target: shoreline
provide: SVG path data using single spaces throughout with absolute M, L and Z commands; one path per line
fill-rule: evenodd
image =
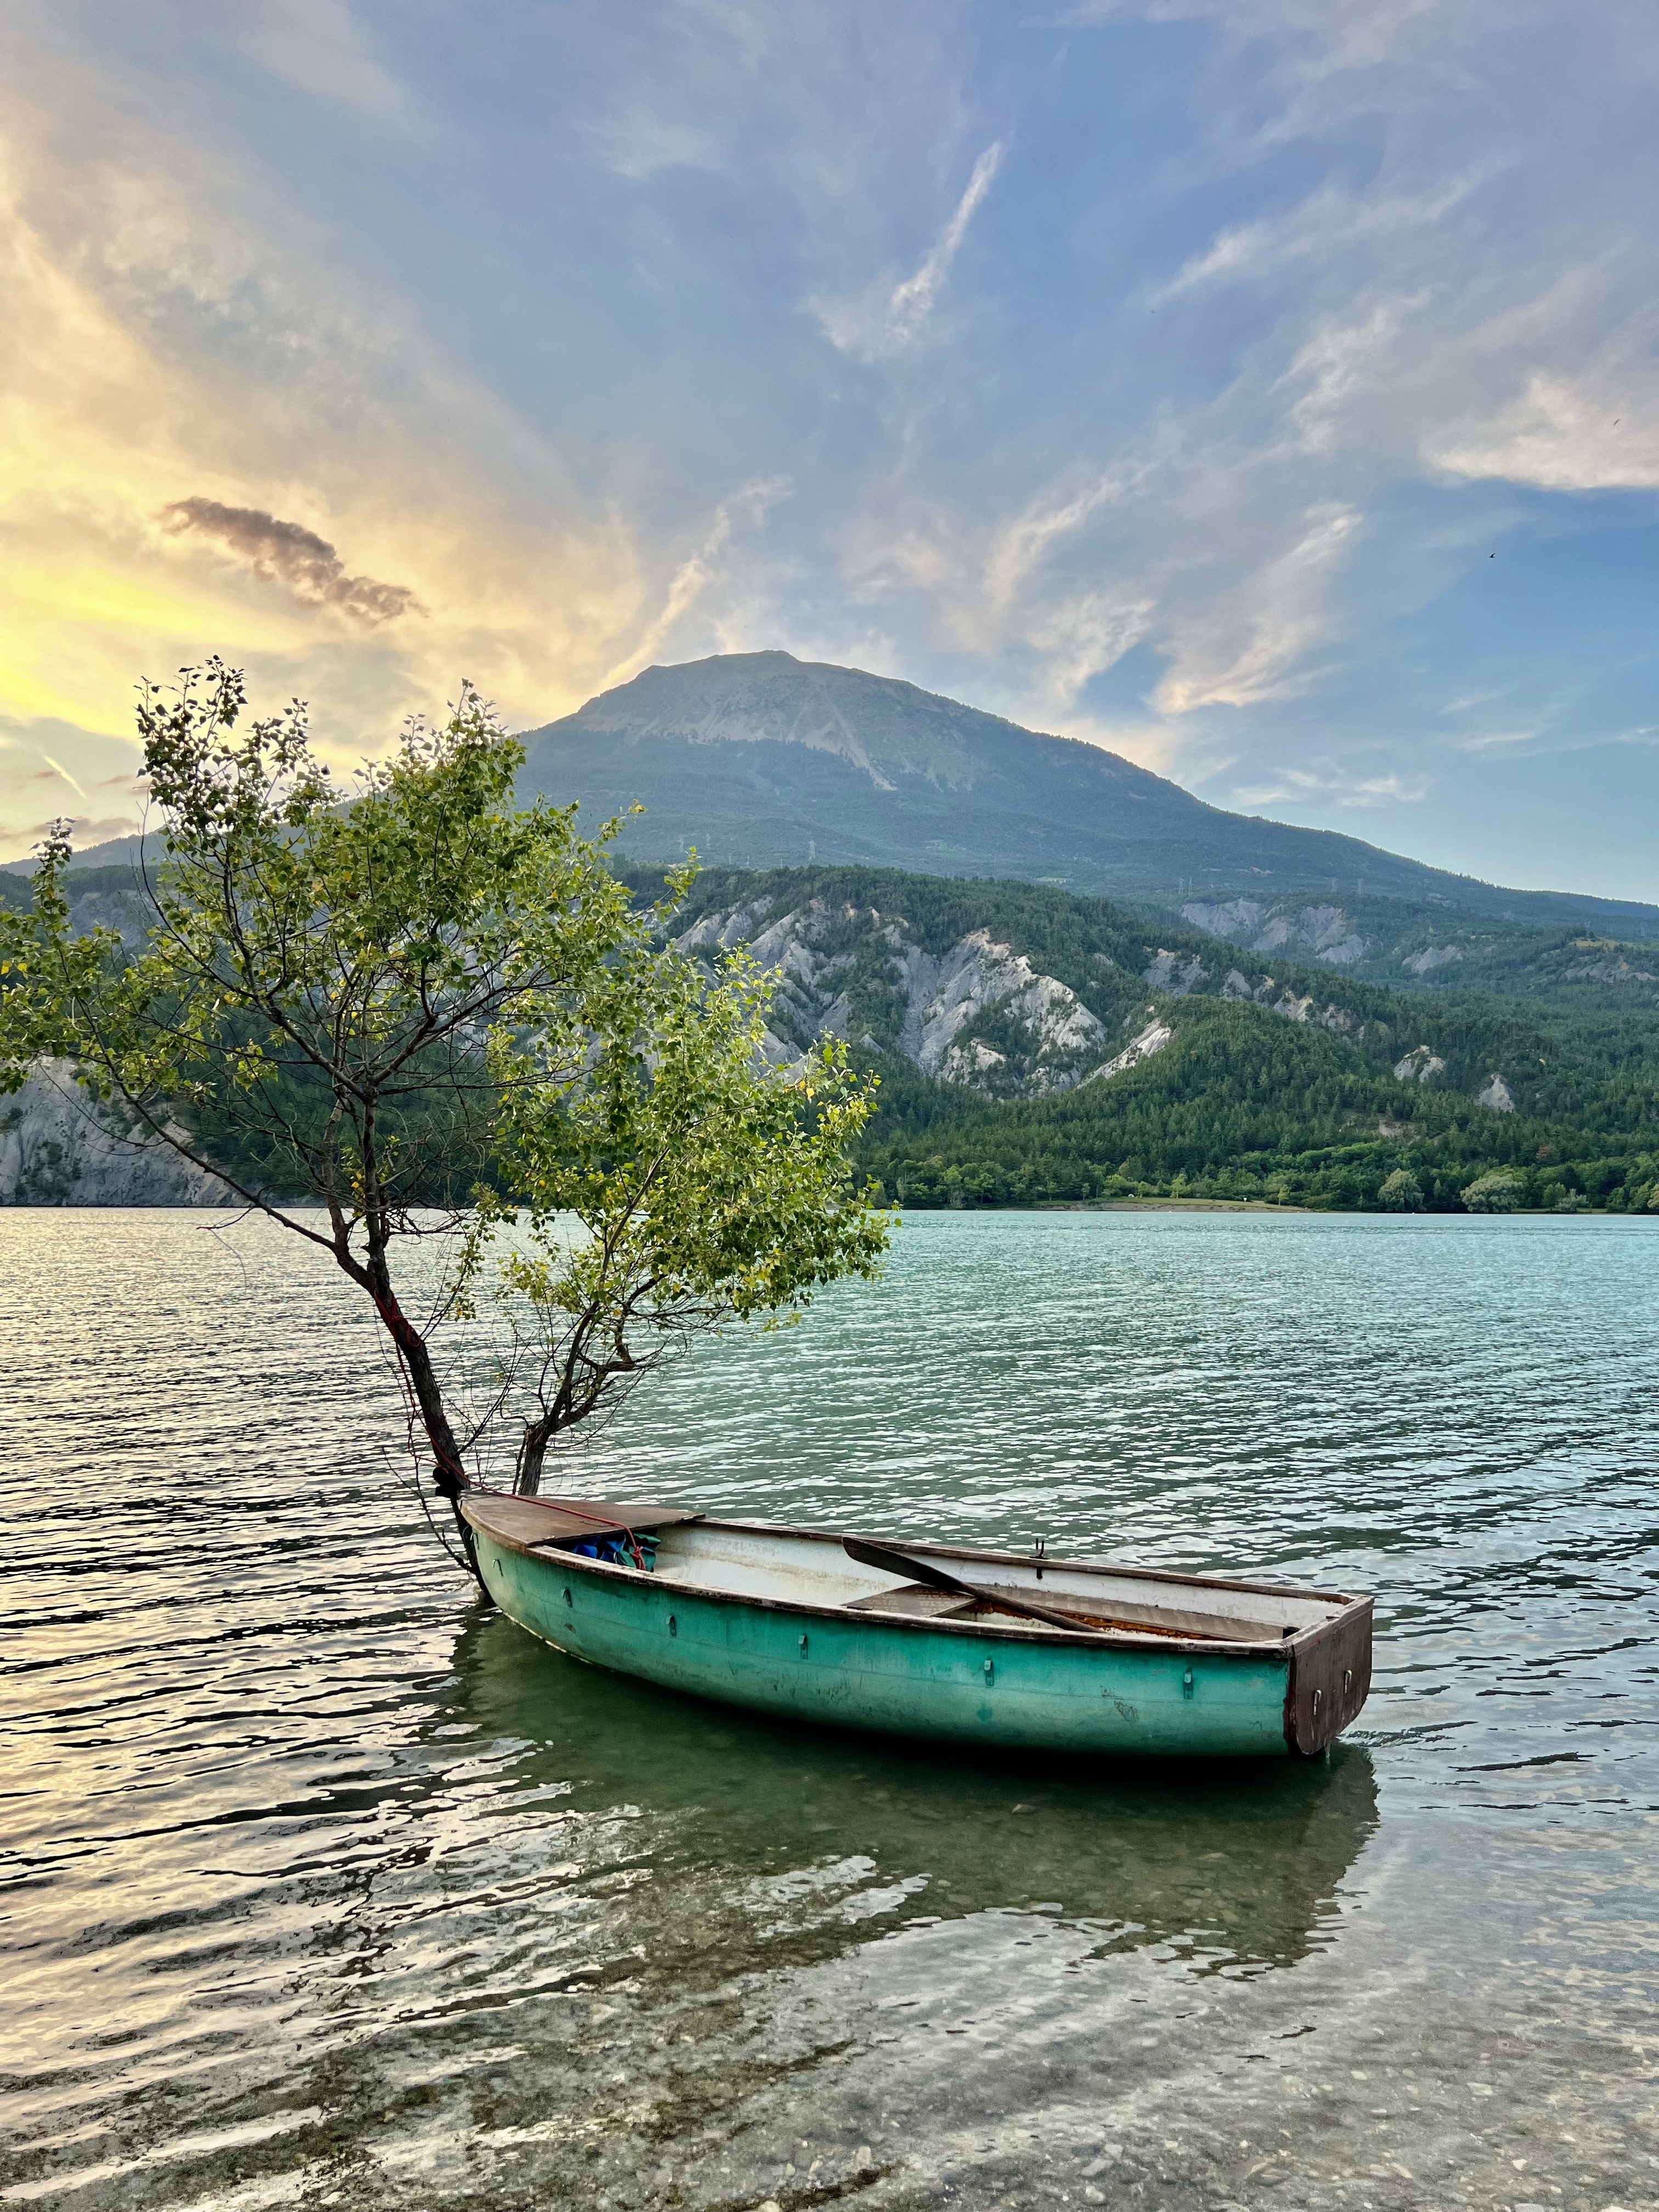
M 895 1210 L 902 1213 L 922 1214 L 957 1212 L 986 1215 L 1025 1212 L 1074 1212 L 1153 1211 L 1255 1212 L 1273 1215 L 1322 1215 L 1400 1218 L 1473 1218 L 1641 1220 L 1644 1215 L 1603 1208 L 1560 1209 L 1547 1207 L 1519 1207 L 1486 1213 L 1463 1209 L 1420 1208 L 1398 1211 L 1382 1208 L 1298 1205 L 1260 1200 L 1243 1200 L 1217 1198 L 1149 1197 L 1087 1200 L 1039 1200 L 1021 1204 L 907 1206 L 895 1201 Z

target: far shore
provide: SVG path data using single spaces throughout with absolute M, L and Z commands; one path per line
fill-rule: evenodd
M 1256 1211 L 1274 1213 L 1322 1210 L 1261 1200 L 1240 1200 L 1218 1198 L 1150 1197 L 1088 1201 L 1039 1201 L 1040 1205 L 1061 1210 L 1114 1211 L 1121 1210 L 1237 1211 Z
M 1205 1197 L 1182 1198 L 1150 1196 L 1090 1200 L 1031 1200 L 1024 1204 L 900 1206 L 900 1211 L 921 1213 L 961 1212 L 988 1214 L 1029 1211 L 1060 1212 L 1152 1211 L 1255 1212 L 1273 1214 L 1380 1215 L 1388 1209 L 1307 1206 L 1261 1200 L 1245 1200 Z M 1620 1219 L 1642 1218 L 1595 1208 L 1572 1209 L 1519 1207 L 1474 1215 L 1465 1208 L 1461 1218 L 1556 1219 Z M 1389 1218 L 1455 1218 L 1453 1210 L 1418 1208 L 1389 1212 Z

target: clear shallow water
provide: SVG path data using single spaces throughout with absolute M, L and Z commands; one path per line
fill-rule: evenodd
M 580 1473 L 721 1508 L 1345 1583 L 1377 1593 L 1380 1665 L 1364 1722 L 1327 1765 L 1224 1775 L 998 1766 L 776 1727 L 574 1668 L 483 1608 L 444 1562 L 384 1448 L 401 1428 L 373 1333 L 313 1257 L 252 1225 L 216 1239 L 191 1214 L 0 1213 L 0 1561 L 7 1576 L 0 1812 L 0 2203 L 87 2207 L 816 2205 L 1644 2206 L 1659 2203 L 1656 1573 L 1659 1569 L 1659 1243 L 1645 1222 L 1188 1215 L 928 1216 L 906 1220 L 885 1285 L 829 1298 L 797 1333 L 720 1346 L 643 1398 Z

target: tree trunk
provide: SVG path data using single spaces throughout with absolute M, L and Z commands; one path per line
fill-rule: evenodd
M 539 1493 L 547 1449 L 559 1425 L 557 1415 L 550 1414 L 539 1420 L 526 1424 L 519 1455 L 514 1488 L 518 1494 L 533 1497 Z
M 394 1292 L 383 1247 L 372 1242 L 366 1268 L 343 1258 L 341 1264 L 367 1288 L 390 1334 L 408 1379 L 434 1457 L 433 1487 L 449 1504 L 468 1567 L 483 1588 L 472 1529 L 460 1510 L 460 1499 L 469 1483 L 425 1338 L 403 1312 Z
M 424 1336 L 404 1315 L 393 1290 L 387 1255 L 388 1222 L 377 1135 L 377 1107 L 372 1093 L 359 1104 L 356 1132 L 362 1178 L 367 1254 L 361 1268 L 337 1235 L 336 1252 L 343 1268 L 359 1278 L 374 1300 L 401 1360 L 434 1455 L 433 1480 L 434 1490 L 448 1502 L 468 1568 L 483 1588 L 472 1529 L 459 1508 L 467 1478 Z
M 433 1479 L 434 1490 L 448 1502 L 469 1569 L 483 1588 L 472 1528 L 460 1510 L 460 1499 L 469 1484 L 425 1340 L 405 1318 L 393 1298 L 386 1309 L 387 1322 L 405 1364 L 434 1456 Z

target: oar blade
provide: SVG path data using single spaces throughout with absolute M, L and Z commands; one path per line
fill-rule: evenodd
M 969 1596 L 978 1595 L 972 1586 L 944 1571 L 887 1547 L 852 1537 L 842 1538 L 842 1550 L 856 1562 L 934 1589 Z

